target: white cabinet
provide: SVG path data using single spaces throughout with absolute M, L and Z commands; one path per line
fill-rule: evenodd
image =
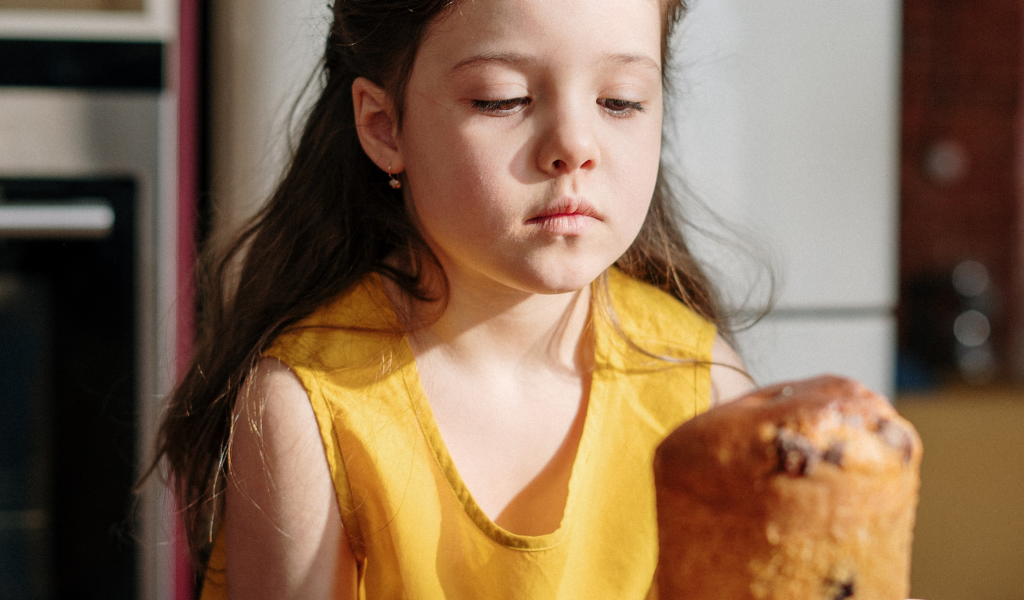
M 176 38 L 178 0 L 123 0 L 105 3 L 92 0 L 0 0 L 0 38 L 65 39 L 88 40 L 94 39 L 113 40 L 140 40 L 169 41 Z M 97 6 L 112 6 L 122 8 L 119 10 L 89 8 Z M 38 8 L 43 6 L 52 7 L 68 6 L 73 8 Z

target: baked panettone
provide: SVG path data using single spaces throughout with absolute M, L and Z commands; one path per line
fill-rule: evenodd
M 849 380 L 833 376 L 768 387 L 716 408 L 680 426 L 659 446 L 654 463 L 660 542 L 658 585 L 661 600 L 840 600 L 845 599 L 904 600 L 908 594 L 911 542 L 918 491 L 922 446 L 917 432 L 884 398 Z

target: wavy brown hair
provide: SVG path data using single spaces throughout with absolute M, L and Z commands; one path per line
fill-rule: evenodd
M 355 128 L 351 88 L 356 77 L 365 77 L 384 88 L 392 100 L 401 124 L 404 88 L 426 27 L 454 4 L 456 0 L 336 0 L 321 73 L 322 92 L 310 110 L 286 172 L 266 205 L 254 216 L 226 249 L 206 251 L 200 265 L 201 302 L 198 340 L 189 367 L 171 397 L 159 433 L 155 466 L 165 459 L 173 492 L 183 517 L 190 550 L 198 566 L 211 541 L 218 502 L 223 491 L 234 404 L 244 382 L 269 344 L 288 328 L 374 271 L 393 279 L 404 292 L 423 301 L 429 299 L 417 273 L 396 269 L 385 260 L 400 248 L 437 263 L 408 214 L 401 193 L 388 186 L 388 177 L 363 152 Z M 725 332 L 729 330 L 715 292 L 684 240 L 678 206 L 661 172 L 648 214 L 636 241 L 616 263 L 626 274 L 667 291 Z M 685 11 L 684 0 L 663 0 L 662 60 L 667 65 L 670 33 Z

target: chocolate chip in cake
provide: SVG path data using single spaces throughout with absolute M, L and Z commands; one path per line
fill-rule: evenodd
M 841 467 L 843 456 L 845 449 L 845 441 L 839 440 L 832 443 L 825 451 L 822 456 L 822 460 L 837 466 Z
M 887 419 L 881 419 L 878 423 L 876 432 L 886 444 L 902 452 L 904 465 L 909 463 L 912 457 L 913 449 L 913 442 L 911 436 L 903 427 L 896 423 Z
M 845 582 L 832 582 L 834 589 L 834 594 L 831 598 L 831 600 L 844 600 L 848 598 L 854 597 L 854 583 L 852 579 Z
M 819 459 L 818 453 L 809 440 L 801 435 L 785 429 L 780 429 L 775 441 L 778 459 L 778 470 L 793 476 L 807 476 L 811 474 L 816 463 Z

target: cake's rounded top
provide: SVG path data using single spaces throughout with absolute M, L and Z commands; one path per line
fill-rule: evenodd
M 918 467 L 922 452 L 920 438 L 910 423 L 902 419 L 886 399 L 851 380 L 833 376 L 824 376 L 813 379 L 781 384 L 759 390 L 714 409 L 681 425 L 659 447 L 654 465 L 658 485 L 667 489 L 689 494 L 703 501 L 720 505 L 763 490 L 768 479 L 779 476 L 806 478 L 825 476 L 838 470 L 853 473 L 880 473 Z

